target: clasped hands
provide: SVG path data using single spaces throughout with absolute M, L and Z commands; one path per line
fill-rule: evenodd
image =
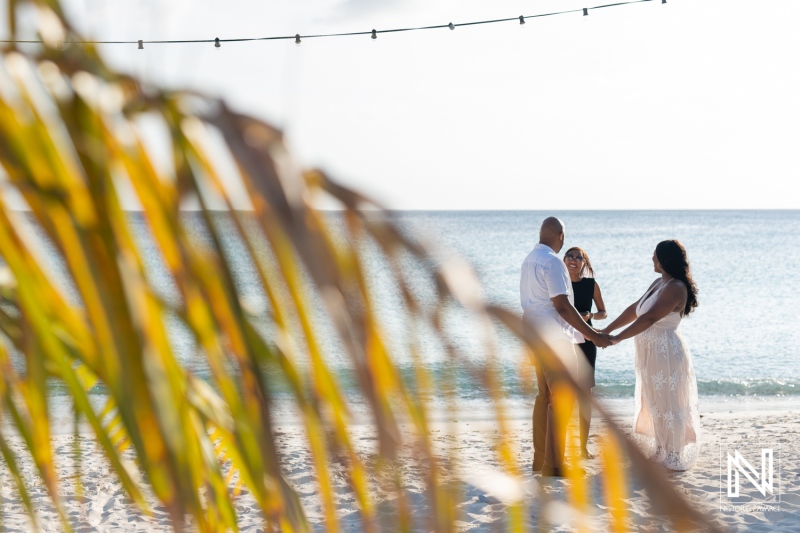
M 599 330 L 594 330 L 595 334 L 595 338 L 590 339 L 595 345 L 601 348 L 605 348 L 619 343 L 620 341 L 617 336 L 610 334 L 610 331 L 604 328 Z

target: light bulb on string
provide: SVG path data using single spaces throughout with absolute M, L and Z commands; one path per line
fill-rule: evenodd
M 60 41 L 55 42 L 35 41 L 20 41 L 14 40 L 5 42 L 39 42 L 60 51 L 66 51 L 67 45 L 78 44 L 117 44 L 121 43 L 130 44 L 136 43 L 139 50 L 144 50 L 144 40 L 140 39 L 135 41 L 72 41 L 68 42 Z M 662 8 L 667 6 L 668 0 L 628 0 L 611 4 L 539 14 L 526 18 L 576 13 L 580 11 L 585 18 L 589 15 L 589 10 L 634 3 L 654 1 L 661 4 Z M 513 20 L 514 17 L 500 19 L 463 22 L 457 25 L 450 21 L 446 26 L 452 31 L 458 26 L 469 26 L 479 24 L 488 24 Z M 315 34 L 310 37 L 337 37 L 349 35 L 362 35 L 369 34 L 373 40 L 377 39 L 377 30 L 373 29 L 368 32 L 346 33 Z M 254 38 L 229 38 L 224 41 L 229 42 L 291 39 L 291 36 L 269 36 Z M 147 43 L 153 45 L 190 42 L 195 43 L 206 43 L 212 40 L 202 39 L 195 41 L 161 40 L 152 40 Z M 383 32 L 410 31 L 445 27 L 443 24 L 434 26 L 400 28 L 389 30 L 382 30 Z M 517 19 L 521 27 L 527 23 L 525 15 L 519 15 Z M 215 48 L 221 48 L 222 39 L 218 37 L 213 39 Z M 295 44 L 299 46 L 301 42 L 301 34 L 295 34 Z

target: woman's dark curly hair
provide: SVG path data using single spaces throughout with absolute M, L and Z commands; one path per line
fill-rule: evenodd
M 685 316 L 691 313 L 699 304 L 697 298 L 698 289 L 692 277 L 686 251 L 682 244 L 676 240 L 666 240 L 659 243 L 656 248 L 655 254 L 663 270 L 672 277 L 684 283 L 688 291 L 686 303 L 682 315 Z

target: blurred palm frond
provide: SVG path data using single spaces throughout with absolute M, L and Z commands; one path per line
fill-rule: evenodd
M 52 447 L 54 387 L 71 402 L 75 418 L 87 426 L 134 504 L 149 513 L 149 492 L 167 508 L 176 529 L 190 516 L 201 531 L 237 530 L 236 498 L 243 487 L 254 497 L 270 529 L 309 531 L 312 527 L 298 494 L 284 476 L 283 459 L 276 444 L 276 389 L 283 388 L 306 434 L 327 530 L 339 529 L 332 463 L 341 463 L 367 532 L 379 529 L 376 494 L 395 494 L 396 529 L 412 528 L 412 509 L 403 494 L 403 474 L 394 466 L 400 448 L 412 442 L 424 471 L 430 530 L 454 531 L 460 486 L 449 472 L 456 472 L 458 450 L 437 453 L 431 438 L 431 397 L 440 393 L 449 411 L 455 411 L 451 373 L 436 375 L 423 362 L 422 331 L 431 331 L 450 362 L 464 370 L 492 403 L 499 435 L 495 459 L 504 478 L 520 484 L 528 465 L 517 462 L 504 407 L 496 339 L 501 329 L 521 340 L 521 365 L 530 357 L 562 374 L 566 394 L 582 394 L 550 348 L 513 313 L 487 304 L 470 265 L 411 234 L 377 203 L 341 185 L 318 170 L 298 170 L 285 150 L 280 132 L 262 121 L 230 110 L 224 102 L 193 92 L 160 91 L 109 69 L 90 45 L 62 47 L 64 41 L 80 41 L 55 2 L 31 2 L 44 45 L 21 50 L 5 48 L 0 59 L 0 254 L 6 266 L 0 282 L 0 418 L 0 452 L 29 514 L 37 516 L 9 438 L 21 438 L 67 530 Z M 689 529 L 705 522 L 612 423 L 602 456 L 608 473 L 603 478 L 614 531 L 625 530 L 626 479 L 620 467 L 626 457 L 677 529 Z M 326 349 L 336 338 L 377 435 L 377 459 L 362 457 L 354 443 L 352 402 Z M 389 343 L 367 263 L 379 256 L 401 303 L 399 314 L 409 338 Z M 474 322 L 484 359 L 468 358 L 445 326 L 450 308 L 462 309 Z M 169 320 L 176 320 L 192 339 L 207 374 L 197 374 L 171 342 Z M 233 264 L 234 260 L 251 264 L 265 311 L 252 311 Z M 147 147 L 148 125 L 157 124 L 172 160 L 165 166 Z M 522 531 L 529 525 L 522 495 L 507 508 L 509 530 Z M 585 479 L 572 473 L 571 505 L 584 511 L 589 499 Z M 240 211 L 230 180 L 240 181 L 253 211 Z M 199 208 L 190 214 L 202 230 L 200 238 L 188 227 L 181 206 L 194 202 Z M 175 293 L 161 288 L 153 279 L 153 263 L 161 264 Z M 142 230 L 125 209 L 133 195 L 141 209 Z M 11 1 L 8 33 L 15 36 L 17 12 L 23 3 Z M 335 216 L 315 208 L 321 198 L 342 208 Z M 220 170 L 220 153 L 235 161 L 236 175 Z M 410 353 L 413 372 L 403 373 L 397 352 Z M 29 211 L 13 210 L 21 202 Z

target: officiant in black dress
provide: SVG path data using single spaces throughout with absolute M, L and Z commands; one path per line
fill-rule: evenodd
M 584 320 L 592 327 L 592 319 L 602 320 L 607 316 L 600 288 L 596 281 L 593 269 L 585 251 L 578 247 L 572 247 L 564 254 L 564 261 L 566 265 L 571 279 L 574 296 L 574 306 Z M 580 434 L 581 452 L 584 458 L 590 459 L 594 456 L 588 452 L 587 446 L 591 417 L 591 403 L 587 401 L 581 401 L 579 405 L 580 417 Z M 595 385 L 595 364 L 597 352 L 597 347 L 591 341 L 587 340 L 578 345 L 590 365 L 589 373 L 583 382 L 587 388 L 590 396 Z M 596 311 L 592 312 L 593 302 L 596 307 Z

